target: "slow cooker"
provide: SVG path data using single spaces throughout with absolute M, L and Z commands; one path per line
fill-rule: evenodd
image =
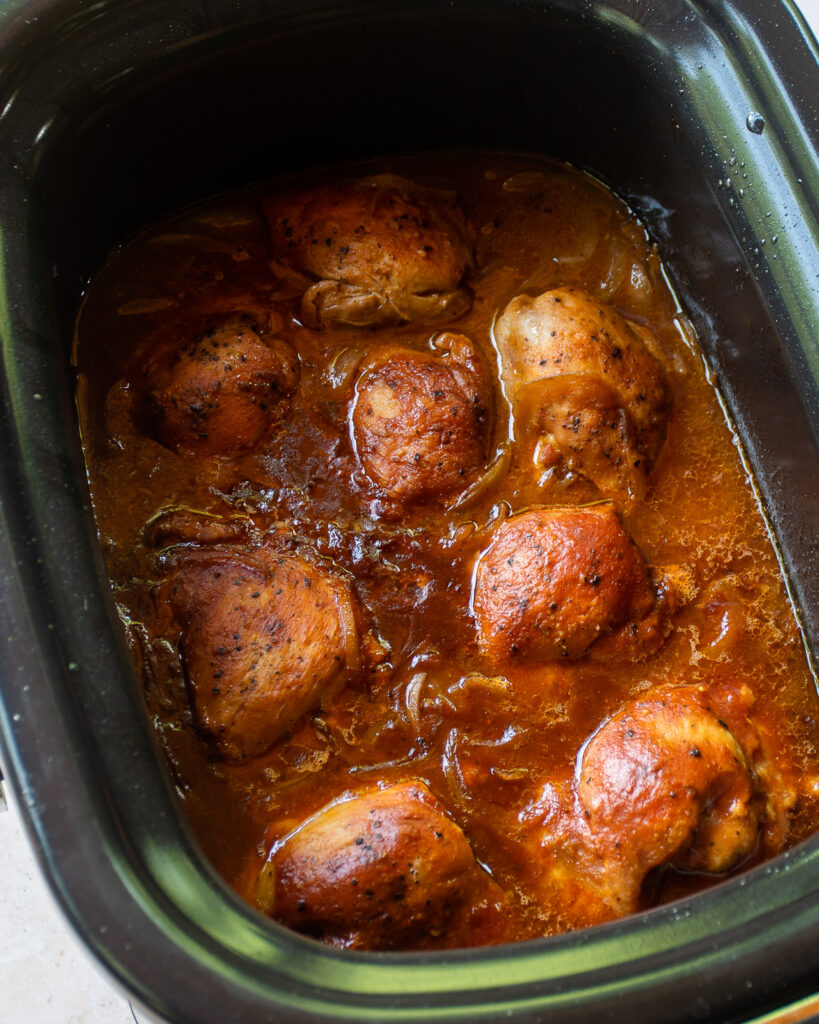
M 340 953 L 285 931 L 240 902 L 204 861 L 181 818 L 144 713 L 140 689 L 123 643 L 92 520 L 74 404 L 70 356 L 74 318 L 88 280 L 110 250 L 148 222 L 189 203 L 265 177 L 310 166 L 395 152 L 477 147 L 546 153 L 593 172 L 628 202 L 657 241 L 680 299 L 692 319 L 752 470 L 813 655 L 819 626 L 819 61 L 815 41 L 790 0 L 409 0 L 390 6 L 363 0 L 207 0 L 11 0 L 0 13 L 0 416 L 0 754 L 49 882 L 76 931 L 148 1018 L 178 1024 L 369 1021 L 514 1022 L 807 1020 L 819 1005 L 819 836 L 709 892 L 599 928 L 512 946 L 429 955 Z

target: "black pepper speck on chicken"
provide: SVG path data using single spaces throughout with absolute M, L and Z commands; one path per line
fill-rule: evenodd
M 654 345 L 651 333 L 590 294 L 576 287 L 563 287 L 535 297 L 519 296 L 510 302 L 497 322 L 495 331 L 511 395 L 529 424 L 550 436 L 568 466 L 596 484 L 602 494 L 627 509 L 646 496 L 650 471 L 664 442 L 671 398 L 663 368 L 650 350 Z
M 285 925 L 339 947 L 375 949 L 457 947 L 483 944 L 488 934 L 504 935 L 507 904 L 502 890 L 478 863 L 462 830 L 452 821 L 424 783 L 413 778 L 387 787 L 368 787 L 321 809 L 275 848 L 261 873 L 256 898 L 261 908 Z
M 181 628 L 178 643 L 198 725 L 223 757 L 237 761 L 259 755 L 317 705 L 355 675 L 359 658 L 359 644 L 352 597 L 347 583 L 300 555 L 261 548 L 244 549 L 218 545 L 171 548 L 163 557 L 170 574 L 157 596 L 168 603 Z
M 648 880 L 665 869 L 716 876 L 726 873 L 756 853 L 766 826 L 776 831 L 780 826 L 774 819 L 793 803 L 793 792 L 764 753 L 750 715 L 754 701 L 747 687 L 734 682 L 726 685 L 662 686 L 628 702 L 600 726 L 581 750 L 571 788 L 552 790 L 561 794 L 540 839 L 541 885 L 552 901 L 592 924 L 639 910 Z M 760 783 L 767 776 L 768 800 Z
M 234 455 L 255 446 L 284 413 L 299 376 L 298 358 L 290 345 L 280 337 L 265 338 L 253 316 L 239 313 L 181 321 L 162 333 L 143 365 L 141 386 L 144 392 L 144 416 L 149 430 L 164 446 L 181 453 L 197 456 Z
M 406 322 L 429 323 L 456 318 L 470 308 L 472 296 L 463 279 L 473 264 L 472 242 L 466 220 L 450 194 L 420 187 L 407 180 L 390 176 L 342 186 L 323 186 L 309 191 L 269 197 L 264 203 L 271 230 L 274 255 L 289 267 L 308 276 L 301 304 L 301 318 L 309 326 L 388 326 Z
M 579 658 L 595 645 L 600 647 L 602 656 L 645 657 L 659 650 L 669 630 L 668 608 L 659 601 L 642 555 L 626 532 L 610 502 L 583 508 L 559 506 L 530 510 L 504 521 L 476 566 L 473 602 L 480 647 L 492 662 L 501 666 L 512 660 L 534 662 Z
M 369 479 L 391 500 L 399 505 L 444 499 L 468 488 L 486 457 L 490 427 L 491 393 L 484 362 L 468 337 L 445 333 L 438 337 L 436 351 L 421 351 L 393 344 L 373 352 L 361 368 L 351 413 L 351 424 L 357 455 Z

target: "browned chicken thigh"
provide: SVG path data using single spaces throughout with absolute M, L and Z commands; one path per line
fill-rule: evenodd
M 346 186 L 328 186 L 265 200 L 265 211 L 271 227 L 274 255 L 291 269 L 306 275 L 301 316 L 306 325 L 386 326 L 406 322 L 432 322 L 456 317 L 469 308 L 473 297 L 462 281 L 472 262 L 472 247 L 466 222 L 449 193 L 422 188 L 402 178 L 385 176 Z
M 648 475 L 664 442 L 669 405 L 669 395 L 664 373 L 649 349 L 653 342 L 648 331 L 624 319 L 616 311 L 582 290 L 566 287 L 547 292 L 535 298 L 520 295 L 507 306 L 494 331 L 501 351 L 507 385 L 521 415 L 537 429 L 550 435 L 567 465 L 593 482 L 604 495 L 627 507 L 646 494 Z
M 261 874 L 256 899 L 262 909 L 286 926 L 342 947 L 377 949 L 473 946 L 502 937 L 505 894 L 478 863 L 462 830 L 448 817 L 423 782 L 412 780 L 382 788 L 374 787 L 355 793 L 351 798 L 327 805 L 275 848 Z
M 336 691 L 358 666 L 359 650 L 352 598 L 346 584 L 300 555 L 260 551 L 244 552 L 219 547 L 176 550 L 166 557 L 175 565 L 166 590 L 173 614 L 181 626 L 180 648 L 200 730 L 211 737 L 220 753 L 231 760 L 259 756 L 306 712 Z
M 359 459 L 368 477 L 392 500 L 401 504 L 444 498 L 465 489 L 481 466 L 486 453 L 489 424 L 490 392 L 484 364 L 471 342 L 463 335 L 443 334 L 437 340 L 437 354 L 393 345 L 378 351 L 365 363 L 356 387 L 356 396 L 351 412 L 352 432 Z
M 187 454 L 210 456 L 236 454 L 257 444 L 282 414 L 286 398 L 295 388 L 298 378 L 298 359 L 288 343 L 279 338 L 264 339 L 255 321 L 248 315 L 237 313 L 223 316 L 204 317 L 178 324 L 159 340 L 146 359 L 144 370 L 145 410 L 150 432 L 166 447 Z
M 742 690 L 730 713 L 712 701 L 707 686 L 661 687 L 631 702 L 602 725 L 582 750 L 572 794 L 564 794 L 561 808 L 553 806 L 542 844 L 542 889 L 557 908 L 580 924 L 593 924 L 638 910 L 646 875 L 663 866 L 707 874 L 722 874 L 737 866 L 756 850 L 765 818 L 765 801 L 757 782 L 754 758 L 759 744 L 753 727 L 746 716 L 751 700 Z M 722 716 L 738 718 L 730 726 Z
M 640 882 L 647 871 L 662 864 L 711 873 L 725 872 L 753 851 L 759 835 L 761 810 L 748 760 L 733 731 L 709 706 L 703 687 L 667 687 L 632 702 L 612 718 L 591 738 L 583 753 L 578 772 L 577 789 L 579 802 L 599 846 L 614 861 L 625 865 L 619 884 L 625 890 L 635 887 L 628 878 L 633 870 Z
M 531 662 L 580 657 L 594 644 L 608 641 L 606 653 L 623 652 L 635 658 L 656 651 L 666 636 L 664 608 L 657 601 L 642 555 L 626 532 L 609 502 L 586 507 L 555 506 L 527 511 L 505 521 L 477 565 L 472 605 L 478 627 L 480 647 L 498 665 L 511 658 Z

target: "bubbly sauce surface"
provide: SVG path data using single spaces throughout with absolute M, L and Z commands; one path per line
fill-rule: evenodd
M 665 282 L 658 253 L 633 215 L 597 182 L 564 165 L 538 158 L 487 154 L 419 157 L 261 186 L 192 210 L 145 233 L 113 256 L 92 285 L 77 325 L 78 404 L 101 544 L 147 703 L 182 805 L 207 856 L 228 882 L 251 903 L 298 928 L 303 899 L 290 919 L 258 881 L 270 856 L 327 806 L 361 792 L 405 792 L 390 785 L 423 783 L 441 814 L 463 832 L 480 867 L 496 884 L 493 913 L 472 934 L 440 922 L 396 940 L 399 949 L 523 939 L 593 924 L 619 914 L 596 882 L 592 853 L 571 854 L 584 840 L 575 820 L 582 750 L 615 714 L 663 688 L 707 688 L 720 708 L 742 708 L 728 724 L 745 754 L 758 803 L 758 836 L 726 870 L 741 871 L 809 835 L 816 827 L 817 692 L 755 494 L 688 322 Z M 607 496 L 557 450 L 522 391 L 513 392 L 494 328 L 512 299 L 579 288 L 648 334 L 671 395 L 664 441 L 640 500 L 615 503 L 619 520 L 645 560 L 653 587 L 674 595 L 660 649 L 631 659 L 596 651 L 545 661 L 489 655 L 476 626 L 475 570 L 504 525 L 531 508 L 593 507 Z M 194 559 L 214 550 L 238 552 L 252 570 L 262 549 L 300 558 L 344 584 L 354 608 L 340 611 L 347 672 L 260 754 L 226 757 L 194 703 L 190 676 L 193 654 L 182 641 L 200 627 L 172 589 Z M 273 248 L 265 204 L 278 194 L 374 176 L 376 191 L 406 179 L 458 204 L 475 253 L 465 278 L 472 306 L 436 321 L 368 326 L 306 324 L 300 303 L 306 275 Z M 469 339 L 486 369 L 488 388 L 478 466 L 452 494 L 397 503 L 366 471 L 351 420 L 366 365 L 387 348 L 432 354 L 447 331 Z M 158 439 L 141 398 L 153 351 L 182 324 L 237 311 L 264 320 L 263 336 L 287 343 L 298 362 L 298 381 L 257 440 L 227 455 L 177 450 Z M 723 863 L 677 855 L 648 869 L 631 911 L 699 890 L 726 876 Z M 381 938 L 340 939 L 312 920 L 301 931 L 341 944 L 385 948 Z M 706 826 L 700 825 L 685 850 L 697 849 Z M 702 813 L 713 816 L 722 796 L 714 795 Z

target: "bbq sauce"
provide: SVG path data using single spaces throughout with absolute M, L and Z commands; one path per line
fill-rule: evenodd
M 543 900 L 538 878 L 552 786 L 570 786 L 582 746 L 623 705 L 655 687 L 706 684 L 752 695 L 749 716 L 764 752 L 765 770 L 758 783 L 769 808 L 756 850 L 734 870 L 743 870 L 807 836 L 817 828 L 817 698 L 802 639 L 753 484 L 688 320 L 667 283 L 658 251 L 633 213 L 597 181 L 564 164 L 541 158 L 486 153 L 410 157 L 269 183 L 196 207 L 144 232 L 111 257 L 92 283 L 78 320 L 75 351 L 80 419 L 100 541 L 146 703 L 183 808 L 206 855 L 231 886 L 255 905 L 258 878 L 271 849 L 327 804 L 363 788 L 420 779 L 465 834 L 478 860 L 509 898 L 508 921 L 495 940 L 523 939 L 587 925 L 581 903 L 573 916 Z M 579 287 L 650 333 L 671 394 L 666 435 L 643 498 L 618 512 L 654 575 L 676 594 L 669 635 L 656 654 L 629 662 L 586 655 L 542 663 L 489 664 L 478 644 L 472 594 L 476 564 L 505 520 L 530 508 L 593 505 L 603 495 L 531 430 L 508 392 L 494 332 L 495 322 L 515 297 Z M 345 581 L 356 600 L 357 668 L 258 757 L 223 758 L 195 715 L 178 623 L 164 589 L 174 552 L 207 545 L 209 529 L 220 543 L 251 551 L 269 542 L 283 552 L 302 554 Z M 367 326 L 306 323 L 301 302 L 306 280 L 273 251 L 265 208 L 273 196 L 369 178 L 376 188 L 406 179 L 458 206 L 475 254 L 465 277 L 472 304 L 436 321 Z M 396 507 L 364 470 L 349 425 L 362 367 L 380 347 L 434 353 L 443 332 L 455 332 L 473 344 L 491 379 L 482 455 L 460 491 Z M 282 415 L 267 423 L 258 440 L 227 455 L 176 451 L 152 432 L 140 391 L 143 370 L 168 330 L 183 321 L 242 310 L 264 319 L 264 331 L 296 352 L 299 373 Z M 653 872 L 642 890 L 646 907 L 712 885 L 716 877 L 667 869 Z M 425 940 L 425 948 L 450 945 L 445 935 Z

